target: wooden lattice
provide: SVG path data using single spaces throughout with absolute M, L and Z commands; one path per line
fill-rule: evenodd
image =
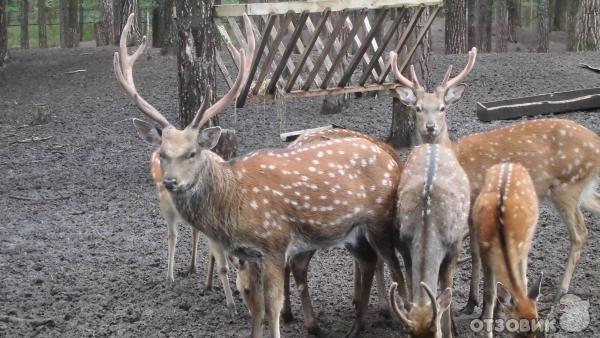
M 243 87 L 237 102 L 237 107 L 243 107 L 247 99 L 273 99 L 276 95 L 286 97 L 309 97 L 386 90 L 392 89 L 398 85 L 390 74 L 389 51 L 393 50 L 400 54 L 399 68 L 404 71 L 441 7 L 443 0 L 330 0 L 323 1 L 260 3 L 215 6 L 214 11 L 215 22 L 223 40 L 224 49 L 217 53 L 217 63 L 228 85 L 233 83 L 231 73 L 236 73 L 237 69 L 228 70 L 223 57 L 233 58 L 233 44 L 246 45 L 241 18 L 244 12 L 250 17 L 257 43 L 248 81 Z M 421 28 L 416 26 L 427 5 L 432 7 L 429 18 Z M 406 45 L 410 35 L 417 29 L 414 45 Z M 409 13 L 413 13 L 403 31 L 397 32 L 401 22 L 409 19 Z

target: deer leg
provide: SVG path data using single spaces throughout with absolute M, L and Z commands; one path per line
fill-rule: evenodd
M 361 280 L 360 276 L 361 272 L 360 270 L 360 266 L 357 260 L 355 260 L 354 263 L 354 267 L 353 271 L 354 275 L 354 284 L 352 302 L 352 303 L 356 310 L 356 308 L 359 301 L 359 297 L 361 288 Z
M 251 316 L 252 329 L 251 336 L 253 338 L 263 338 L 263 322 L 265 314 L 264 293 L 261 268 L 255 263 L 247 262 L 249 270 L 251 281 L 248 285 L 251 289 L 249 293 L 250 297 L 248 298 L 244 297 L 244 300 L 248 302 L 246 304 Z M 246 289 L 241 292 L 246 292 Z
M 386 318 L 390 318 L 390 311 L 384 274 L 384 264 L 382 259 L 378 258 L 377 263 L 375 269 L 375 278 L 376 284 L 379 303 L 379 311 L 382 316 Z
M 291 261 L 292 271 L 298 289 L 300 294 L 304 318 L 304 325 L 310 334 L 317 335 L 321 334 L 318 322 L 315 318 L 308 287 L 307 274 L 310 261 L 316 251 L 309 251 L 307 252 L 301 253 L 293 257 Z
M 233 299 L 232 293 L 229 282 L 228 275 L 229 270 L 227 261 L 226 254 L 218 244 L 210 240 L 209 241 L 209 246 L 211 254 L 211 258 L 217 263 L 219 278 L 223 287 L 226 299 L 226 303 L 230 314 L 232 318 L 237 314 L 235 303 Z
M 369 301 L 371 288 L 375 271 L 375 267 L 377 263 L 376 259 L 366 260 L 363 258 L 358 258 L 359 262 L 361 275 L 360 274 L 361 284 L 360 293 L 357 306 L 356 317 L 350 332 L 345 336 L 349 338 L 358 337 L 360 333 L 363 329 Z
M 488 264 L 484 264 L 483 268 L 484 272 L 484 299 L 482 315 L 482 319 L 484 322 L 485 333 L 484 333 L 486 337 L 491 338 L 493 335 L 493 325 L 489 326 L 485 323 L 491 323 L 494 318 L 494 313 L 496 302 L 496 283 L 495 276 Z M 487 329 L 491 329 L 488 332 Z
M 291 309 L 290 290 L 290 283 L 291 265 L 291 261 L 286 263 L 284 271 L 284 303 L 282 311 L 281 316 L 284 322 L 292 322 L 294 318 L 293 319 L 293 314 Z
M 200 235 L 200 231 L 193 227 L 192 228 L 192 254 L 191 263 L 189 271 L 191 273 L 196 273 L 197 271 L 197 263 L 196 265 L 197 253 L 198 243 Z M 212 280 L 212 275 L 211 278 Z
M 396 254 L 396 248 L 394 240 L 394 235 L 387 233 L 377 234 L 369 233 L 367 238 L 372 249 L 376 251 L 378 257 L 382 258 L 390 270 L 392 280 L 398 284 L 398 291 L 401 297 L 407 299 L 408 292 L 403 273 L 401 269 L 400 262 Z M 379 244 L 376 246 L 373 244 L 375 243 Z M 373 237 L 377 235 L 377 239 Z
M 283 306 L 284 296 L 283 292 L 284 286 L 284 279 L 285 261 L 282 256 L 282 259 L 265 258 L 262 264 L 262 273 L 263 291 L 265 303 L 265 310 L 268 322 L 269 322 L 271 335 L 272 338 L 280 338 L 280 314 Z
M 481 260 L 478 240 L 478 236 L 475 234 L 474 227 L 471 217 L 469 217 L 470 241 L 470 247 L 472 259 L 472 268 L 469 297 L 467 304 L 463 310 L 464 313 L 469 314 L 473 313 L 475 307 L 479 305 L 480 303 L 479 287 L 481 276 Z
M 168 263 L 167 278 L 170 282 L 174 282 L 174 259 L 176 247 L 178 230 L 176 222 L 177 218 L 174 210 L 169 200 L 160 193 L 159 195 L 160 199 L 160 207 L 161 213 L 166 222 L 167 228 L 168 257 Z
M 206 290 L 210 290 L 212 289 L 212 285 L 215 261 L 215 258 L 211 252 L 209 255 L 209 259 L 208 263 L 207 272 L 205 280 L 205 288 Z
M 456 267 L 456 258 L 461 250 L 456 250 L 456 253 L 448 255 L 442 264 L 440 270 L 440 280 L 441 290 L 445 290 L 447 288 L 453 289 L 453 280 Z M 442 316 L 442 328 L 443 336 L 447 338 L 453 337 L 454 319 L 451 305 L 450 307 Z
M 584 188 L 581 187 L 575 191 L 573 185 L 563 189 L 559 188 L 553 191 L 553 197 L 554 203 L 567 226 L 571 244 L 570 251 L 565 270 L 561 283 L 553 301 L 557 303 L 563 295 L 567 293 L 569 288 L 570 282 L 576 265 L 580 259 L 582 249 L 588 235 L 588 231 L 583 216 L 579 207 L 579 197 Z

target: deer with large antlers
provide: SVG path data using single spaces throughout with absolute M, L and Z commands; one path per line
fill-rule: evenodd
M 416 147 L 411 151 L 400 180 L 397 204 L 397 221 L 400 232 L 400 252 L 404 259 L 407 275 L 407 282 L 412 299 L 400 299 L 400 305 L 395 302 L 395 284 L 391 287 L 390 298 L 395 313 L 408 328 L 411 336 L 422 337 L 452 337 L 451 320 L 451 290 L 458 257 L 462 249 L 463 236 L 468 227 L 468 216 L 470 207 L 469 184 L 467 177 L 451 150 L 443 146 L 434 144 L 424 144 Z M 437 290 L 438 280 L 443 291 L 437 299 L 433 290 Z
M 508 310 L 510 319 L 529 321 L 530 330 L 525 330 L 526 326 L 522 326 L 524 333 L 534 333 L 531 329 L 537 326 L 538 315 L 536 303 L 541 288 L 542 276 L 527 291 L 527 259 L 538 218 L 538 200 L 533 182 L 526 169 L 521 164 L 504 163 L 494 165 L 487 170 L 482 190 L 474 203 L 472 215 L 476 237 L 478 238 L 484 271 L 484 307 L 482 320 L 493 320 L 496 298 Z M 485 332 L 488 337 L 492 337 L 493 330 Z
M 155 130 L 137 130 L 155 144 L 157 140 L 148 134 L 160 135 L 159 154 L 164 175 L 163 184 L 168 191 L 179 214 L 185 221 L 200 230 L 229 253 L 259 265 L 266 313 L 252 313 L 253 337 L 261 337 L 263 314 L 268 318 L 272 337 L 280 337 L 279 321 L 283 300 L 283 284 L 286 258 L 308 251 L 344 244 L 358 259 L 363 283 L 357 307 L 357 317 L 350 335 L 357 335 L 362 326 L 367 308 L 375 263 L 371 255 L 364 255 L 358 239 L 365 235 L 369 244 L 388 265 L 394 280 L 404 286 L 404 282 L 398 259 L 395 254 L 394 206 L 398 180 L 401 170 L 394 158 L 377 144 L 363 138 L 347 138 L 321 142 L 296 148 L 259 150 L 247 156 L 226 161 L 210 150 L 216 145 L 221 131 L 219 127 L 200 129 L 208 120 L 222 111 L 235 100 L 241 85 L 247 78 L 250 62 L 244 50 L 239 51 L 239 72 L 233 85 L 226 94 L 203 113 L 199 112 L 185 129 L 179 131 L 139 95 L 133 83 L 132 66 L 141 53 L 137 51 L 129 58 L 124 47 L 120 53 L 125 62 L 119 62 L 119 53 L 115 58 L 115 68 L 118 79 L 143 113 L 161 125 L 161 134 Z M 253 55 L 254 38 L 249 20 L 245 15 L 244 20 L 249 49 L 248 55 Z
M 555 302 L 568 291 L 570 282 L 588 233 L 580 205 L 594 214 L 600 215 L 600 195 L 595 191 L 600 181 L 600 137 L 592 131 L 572 121 L 556 119 L 549 119 L 528 121 L 486 132 L 463 137 L 454 145 L 448 135 L 444 107 L 460 98 L 465 88 L 463 84 L 459 84 L 473 68 L 477 52 L 474 48 L 469 54 L 469 60 L 464 70 L 456 77 L 450 80 L 451 68 L 447 72 L 441 87 L 436 90 L 437 96 L 418 94 L 423 91 L 413 73 L 413 82 L 401 74 L 397 67 L 394 55 L 390 55 L 396 77 L 405 86 L 397 91 L 407 94 L 399 97 L 403 103 L 415 108 L 417 121 L 422 121 L 417 126 L 418 137 L 426 142 L 443 144 L 453 149 L 470 182 L 472 200 L 477 197 L 483 186 L 484 174 L 487 169 L 496 164 L 504 162 L 519 163 L 527 169 L 533 179 L 537 196 L 549 198 L 562 216 L 568 228 L 571 245 L 565 271 L 555 296 Z M 471 235 L 470 244 L 472 252 L 472 267 L 471 290 L 465 311 L 470 313 L 480 303 L 479 286 L 481 265 L 479 257 L 477 237 Z M 436 127 L 427 129 L 427 122 L 435 121 Z M 470 234 L 473 234 L 472 222 L 470 222 Z M 441 97 L 442 88 L 447 93 Z
M 164 177 L 160 162 L 161 162 L 158 149 L 152 153 L 151 162 L 151 170 L 153 179 L 157 187 L 161 213 L 167 224 L 168 261 L 167 268 L 167 277 L 170 282 L 174 281 L 174 258 L 177 239 L 177 224 L 182 221 L 165 186 L 163 185 Z M 135 14 L 130 14 L 120 39 L 120 52 L 115 54 L 114 61 L 115 73 L 120 83 L 133 98 L 140 109 L 148 113 L 154 113 L 156 110 L 137 94 L 133 80 L 132 66 L 145 49 L 146 45 L 146 38 L 144 37 L 141 45 L 133 55 L 129 55 L 127 51 L 127 38 Z M 223 286 L 229 312 L 233 316 L 236 310 L 228 279 L 228 266 L 226 256 L 224 252 L 216 242 L 209 240 L 209 249 L 211 253 L 205 286 L 207 290 L 211 288 L 215 260 L 219 269 L 218 273 Z M 135 127 L 141 137 L 148 142 L 156 144 L 160 141 L 160 130 L 140 120 L 134 120 Z M 190 271 L 195 273 L 199 233 L 199 229 L 192 227 L 192 256 Z M 163 125 L 168 122 L 164 118 L 156 121 Z M 199 111 L 206 109 L 206 104 L 203 104 Z

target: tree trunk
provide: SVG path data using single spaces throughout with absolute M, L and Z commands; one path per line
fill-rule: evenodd
M 122 19 L 121 16 L 121 9 L 123 5 L 127 0 L 113 0 L 112 5 L 112 14 L 113 18 L 112 27 L 113 34 L 112 39 L 114 44 L 118 46 L 120 38 L 122 25 L 121 24 Z M 109 1 L 111 0 L 106 0 Z
M 173 10 L 174 0 L 165 0 L 160 2 L 159 8 L 159 12 L 158 33 L 157 31 L 158 39 L 157 43 L 159 47 L 163 48 L 163 51 L 168 52 L 174 51 L 176 37 L 175 32 L 175 24 L 173 16 Z
M 7 6 L 6 8 L 7 2 L 6 0 L 0 0 L 0 68 L 4 65 L 6 59 L 8 48 L 7 23 L 7 18 L 6 14 Z
M 479 47 L 478 42 L 479 41 L 478 34 L 478 26 L 477 28 L 478 22 L 478 0 L 467 0 L 467 11 L 468 33 L 468 49 L 475 47 Z
M 21 0 L 21 18 L 20 22 L 21 26 L 20 39 L 20 45 L 22 49 L 29 49 L 28 21 L 29 1 L 27 0 Z
M 496 0 L 496 36 L 497 40 L 496 45 L 497 51 L 501 53 L 507 52 L 508 31 L 507 10 L 507 0 Z
M 568 2 L 567 13 L 567 32 L 568 38 L 567 36 L 566 51 L 575 51 L 577 44 L 577 15 L 580 3 L 580 0 L 573 0 Z
M 414 110 L 404 105 L 397 99 L 393 97 L 391 130 L 386 143 L 388 143 L 397 149 L 415 146 L 415 121 Z M 427 87 L 427 81 L 429 77 L 429 57 L 431 45 L 431 35 L 428 31 L 422 42 L 417 49 L 411 60 L 410 64 L 414 65 L 416 74 L 421 84 Z M 429 16 L 429 9 L 425 9 L 422 14 L 417 24 L 417 27 L 423 27 Z M 407 41 L 407 46 L 414 46 L 419 29 L 415 29 Z M 411 10 L 404 21 L 399 26 L 399 32 L 403 31 L 407 25 L 410 17 L 412 17 L 414 10 Z M 406 52 L 405 47 L 399 58 L 403 58 Z
M 553 18 L 552 25 L 552 31 L 560 31 L 564 29 L 565 15 L 565 11 L 567 7 L 567 2 L 572 2 L 576 0 L 565 1 L 563 0 L 554 0 Z
M 538 39 L 537 52 L 548 52 L 549 39 L 548 24 L 549 23 L 548 16 L 548 0 L 539 0 L 538 5 Z
M 467 52 L 467 29 L 466 6 L 466 0 L 445 0 L 444 8 L 445 12 L 445 54 L 461 54 Z
M 116 41 L 114 43 L 118 45 L 121 33 L 123 28 L 127 22 L 127 20 L 131 13 L 135 13 L 130 35 L 130 41 L 134 41 L 138 40 L 141 36 L 138 24 L 139 20 L 138 19 L 140 15 L 139 10 L 139 5 L 138 0 L 114 0 L 114 10 L 115 32 L 114 32 Z
M 213 104 L 216 94 L 216 72 L 215 51 L 217 32 L 212 20 L 213 0 L 176 0 L 178 36 L 178 58 L 177 56 L 179 87 L 179 119 L 182 127 L 187 126 L 193 119 L 202 102 L 207 100 Z
M 78 46 L 79 42 L 78 9 L 78 0 L 61 0 L 61 48 L 70 48 Z
M 521 26 L 521 21 L 520 17 L 521 9 L 521 5 L 520 0 L 507 0 L 508 22 L 508 41 L 515 43 L 518 41 L 517 38 L 516 28 Z
M 581 6 L 579 9 L 577 23 L 578 24 L 577 33 L 578 38 L 577 41 L 577 51 L 596 51 L 600 50 L 600 0 L 581 0 Z
M 478 45 L 481 52 L 492 52 L 492 0 L 479 0 L 479 7 L 478 34 L 479 38 Z
M 113 17 L 113 6 L 111 0 L 99 0 L 99 11 L 100 13 L 99 20 L 96 27 L 96 45 L 101 46 L 110 45 L 114 39 L 113 26 L 114 28 Z
M 47 48 L 47 28 L 46 24 L 47 20 L 46 18 L 48 9 L 46 5 L 46 0 L 37 0 L 38 14 L 38 48 Z
M 79 22 L 79 41 L 83 41 L 84 23 L 84 9 L 83 0 L 79 0 L 78 10 L 79 10 L 78 16 Z

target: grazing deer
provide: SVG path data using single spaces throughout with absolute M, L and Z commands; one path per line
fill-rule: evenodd
M 451 290 L 458 256 L 462 249 L 463 236 L 468 227 L 468 216 L 470 207 L 469 184 L 467 177 L 450 149 L 440 145 L 425 144 L 416 147 L 411 151 L 400 180 L 397 204 L 397 222 L 399 227 L 400 251 L 404 259 L 407 275 L 408 287 L 412 298 L 409 302 L 401 297 L 400 305 L 396 304 L 394 295 L 395 285 L 390 291 L 390 299 L 395 313 L 408 327 L 411 336 L 430 337 L 452 336 L 451 319 Z M 443 292 L 437 299 L 431 288 L 437 291 L 438 279 Z
M 291 306 L 289 284 L 289 274 L 293 274 L 300 296 L 304 317 L 304 324 L 309 333 L 317 335 L 321 332 L 313 310 L 308 287 L 307 278 L 308 268 L 315 251 L 304 252 L 290 258 L 286 265 L 284 284 L 284 304 L 281 315 L 285 322 L 293 321 L 293 315 L 291 311 Z M 368 135 L 351 130 L 335 128 L 327 130 L 304 133 L 287 146 L 293 148 L 322 141 L 345 138 L 363 138 L 378 144 L 394 158 L 399 166 L 403 166 L 396 152 L 390 146 L 375 139 Z M 254 294 L 260 290 L 257 280 L 251 280 L 259 276 L 253 271 L 254 267 L 250 262 L 240 262 L 236 284 L 250 313 L 257 312 L 263 305 L 262 299 Z M 388 313 L 388 303 L 384 277 L 383 262 L 379 259 L 375 268 L 377 291 L 380 306 L 380 310 L 384 315 Z M 359 304 L 358 298 L 361 293 L 361 283 L 359 262 L 355 260 L 354 287 L 353 304 Z M 363 237 L 364 245 L 369 245 Z
M 287 258 L 308 251 L 344 244 L 359 260 L 362 282 L 361 293 L 357 307 L 357 316 L 350 335 L 356 336 L 362 327 L 367 308 L 376 258 L 364 252 L 359 239 L 364 237 L 368 239 L 370 252 L 375 249 L 388 265 L 394 280 L 404 287 L 403 275 L 395 251 L 398 242 L 394 238 L 394 210 L 397 185 L 401 170 L 394 158 L 377 144 L 363 138 L 347 138 L 321 142 L 297 148 L 259 150 L 243 157 L 225 161 L 210 150 L 217 144 L 221 131 L 219 127 L 199 129 L 211 118 L 221 112 L 234 101 L 248 74 L 251 58 L 247 60 L 245 50 L 239 52 L 239 73 L 230 90 L 203 114 L 199 111 L 190 124 L 184 130 L 178 130 L 138 94 L 133 81 L 133 65 L 143 50 L 145 42 L 132 56 L 128 55 L 125 44 L 115 56 L 114 65 L 117 78 L 142 112 L 161 125 L 162 129 L 138 130 L 147 140 L 157 143 L 160 135 L 159 153 L 163 175 L 163 184 L 170 194 L 174 206 L 184 221 L 199 229 L 228 252 L 244 260 L 257 264 L 260 269 L 265 309 L 272 336 L 280 338 L 279 325 L 280 311 L 283 304 L 284 269 Z M 261 337 L 263 313 L 252 313 L 253 337 Z M 249 19 L 244 15 L 246 33 L 251 56 L 253 52 L 254 39 Z
M 538 316 L 536 302 L 540 292 L 542 276 L 528 292 L 526 275 L 527 269 L 527 259 L 538 218 L 538 202 L 534 184 L 525 167 L 519 164 L 504 163 L 494 165 L 487 170 L 482 189 L 473 206 L 472 218 L 482 260 L 484 273 L 484 307 L 482 319 L 493 320 L 496 297 L 509 311 L 509 318 L 518 320 L 528 320 L 531 327 L 535 327 Z M 492 329 L 486 335 L 492 338 Z
M 473 49 L 469 54 L 469 60 L 465 69 L 455 78 L 449 80 L 451 69 L 447 72 L 442 85 L 447 93 L 443 99 L 433 95 L 425 96 L 417 94 L 424 91 L 412 73 L 414 81 L 410 81 L 399 72 L 393 55 L 393 66 L 396 77 L 405 87 L 398 91 L 407 94 L 399 97 L 403 103 L 415 108 L 417 119 L 417 132 L 422 140 L 446 145 L 453 148 L 460 163 L 468 176 L 470 183 L 472 200 L 477 197 L 483 185 L 483 173 L 493 165 L 504 162 L 519 163 L 527 169 L 533 179 L 536 192 L 539 197 L 548 197 L 560 213 L 568 228 L 571 245 L 564 275 L 555 296 L 555 302 L 567 292 L 576 265 L 580 258 L 582 248 L 588 235 L 580 205 L 595 214 L 600 215 L 600 196 L 595 190 L 600 182 L 600 137 L 592 131 L 572 121 L 557 119 L 548 119 L 527 121 L 490 131 L 463 137 L 456 144 L 452 144 L 448 135 L 444 107 L 451 101 L 455 102 L 464 93 L 464 85 L 458 84 L 473 67 L 477 51 Z M 472 273 L 470 295 L 465 311 L 470 313 L 479 302 L 480 263 L 477 238 L 471 236 L 470 241 L 472 253 Z M 425 114 L 435 121 L 435 128 L 422 128 Z M 420 96 L 421 100 L 412 99 L 411 95 L 415 97 Z M 473 233 L 471 221 L 469 232 Z

